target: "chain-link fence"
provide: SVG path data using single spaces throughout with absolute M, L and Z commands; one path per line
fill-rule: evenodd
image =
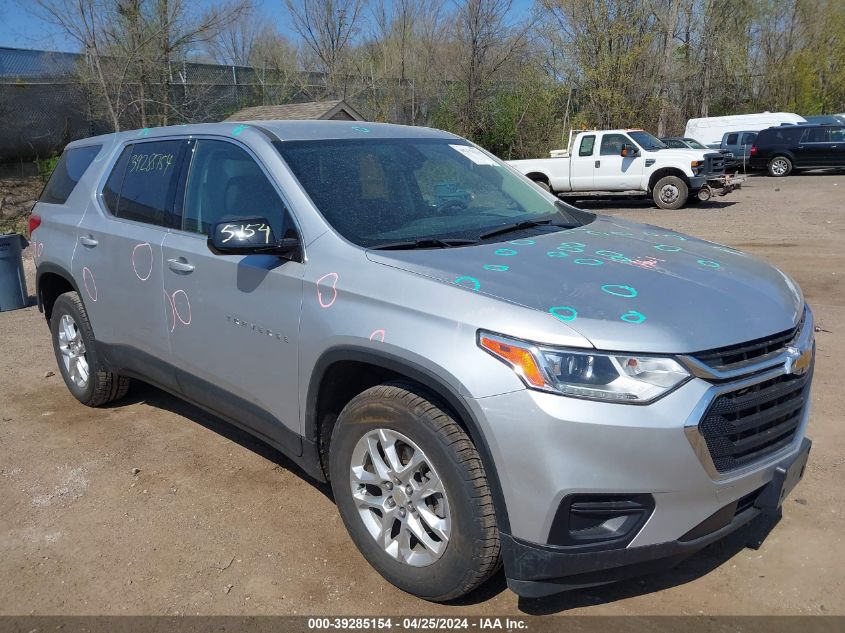
M 86 59 L 84 55 L 0 47 L 0 162 L 32 160 L 49 156 L 72 140 L 111 131 L 112 127 L 97 100 L 81 78 Z M 243 107 L 314 100 L 313 94 L 319 94 L 322 77 L 312 73 L 285 74 L 265 69 L 184 62 L 170 64 L 166 88 L 170 110 L 169 123 L 218 121 Z

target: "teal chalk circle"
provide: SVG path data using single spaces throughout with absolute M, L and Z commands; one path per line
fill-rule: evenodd
M 509 270 L 509 266 L 506 265 L 488 264 L 483 266 L 484 270 L 495 271 L 505 271 Z
M 638 324 L 644 322 L 646 319 L 645 315 L 637 311 L 631 310 L 620 316 L 620 319 L 628 323 Z
M 549 309 L 550 314 L 559 320 L 565 322 L 574 320 L 577 316 L 577 312 L 574 308 L 567 306 L 556 306 Z
M 557 250 L 580 253 L 584 252 L 585 244 L 577 242 L 562 242 L 557 248 Z
M 660 244 L 654 246 L 655 249 L 667 252 L 677 252 L 682 250 L 681 247 L 669 245 Z
M 710 260 L 702 259 L 696 260 L 699 265 L 715 269 L 721 268 L 721 265 L 717 262 Z
M 523 246 L 532 245 L 536 243 L 535 240 L 524 238 L 526 239 L 519 239 L 513 240 L 507 243 L 514 245 Z
M 246 128 L 247 130 L 248 125 L 244 124 L 243 124 L 236 126 L 232 131 L 232 135 L 237 136 L 241 134 Z
M 555 257 L 560 258 L 567 257 L 570 255 L 566 252 L 562 251 L 547 251 L 547 256 L 551 257 Z
M 625 285 L 602 285 L 600 290 L 612 295 L 625 298 L 632 298 L 638 295 L 637 291 L 632 287 Z
M 495 250 L 494 254 L 500 256 L 514 256 L 518 253 L 516 250 L 505 248 Z
M 366 127 L 360 126 L 352 126 L 352 130 L 363 133 L 369 133 L 370 129 Z
M 138 135 L 144 137 L 148 136 L 150 132 L 150 129 L 148 128 L 142 128 L 144 129 L 140 130 Z
M 574 259 L 574 263 L 580 265 L 585 265 L 594 266 L 603 265 L 604 261 L 599 259 L 591 258 L 578 258 Z
M 480 284 L 479 280 L 473 277 L 469 276 L 460 276 L 455 279 L 453 283 L 457 285 L 461 285 L 468 288 L 471 287 L 463 283 L 467 281 L 471 282 L 472 286 L 472 290 L 477 291 L 480 289 Z
M 613 251 L 603 250 L 599 250 L 594 253 L 600 256 L 606 257 L 614 261 L 622 263 L 630 263 L 632 260 L 623 254 Z

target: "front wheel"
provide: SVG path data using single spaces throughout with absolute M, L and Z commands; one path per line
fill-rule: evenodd
M 770 176 L 777 177 L 784 177 L 789 175 L 793 169 L 793 165 L 789 158 L 782 156 L 777 156 L 770 161 L 768 165 L 768 172 Z
M 351 537 L 365 558 L 384 578 L 402 590 L 428 600 L 446 601 L 465 595 L 486 581 L 499 565 L 500 549 L 492 499 L 483 467 L 475 447 L 461 427 L 427 396 L 410 384 L 390 383 L 370 388 L 354 398 L 342 411 L 333 430 L 329 451 L 331 484 L 340 515 Z
M 655 204 L 659 207 L 663 209 L 673 210 L 680 209 L 688 199 L 689 192 L 687 184 L 680 177 L 674 176 L 665 176 L 658 181 L 655 185 L 652 193 Z

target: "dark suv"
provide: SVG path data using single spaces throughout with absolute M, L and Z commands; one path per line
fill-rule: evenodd
M 809 125 L 782 126 L 769 128 L 759 133 L 751 149 L 750 158 L 751 169 L 760 170 L 766 169 L 771 176 L 782 177 L 802 169 L 845 168 L 845 126 L 841 125 Z

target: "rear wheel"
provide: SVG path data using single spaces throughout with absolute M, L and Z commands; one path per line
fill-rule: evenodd
M 79 401 L 88 406 L 97 407 L 122 397 L 126 394 L 129 386 L 129 379 L 109 371 L 98 352 L 95 338 L 84 305 L 76 292 L 69 292 L 58 296 L 53 306 L 50 323 L 52 341 L 60 372 L 69 390 Z
M 768 165 L 768 172 L 770 176 L 777 177 L 784 177 L 789 175 L 793 169 L 793 165 L 790 159 L 784 156 L 777 156 L 771 160 Z
M 498 568 L 500 548 L 492 500 L 480 457 L 465 432 L 452 418 L 411 384 L 393 383 L 373 387 L 356 396 L 341 412 L 332 434 L 330 448 L 330 475 L 335 501 L 350 536 L 366 559 L 383 577 L 402 590 L 432 601 L 446 601 L 465 595 L 483 583 Z
M 660 208 L 673 210 L 681 208 L 688 199 L 689 192 L 687 184 L 679 177 L 675 176 L 665 176 L 659 180 L 655 185 L 652 193 L 655 204 Z

